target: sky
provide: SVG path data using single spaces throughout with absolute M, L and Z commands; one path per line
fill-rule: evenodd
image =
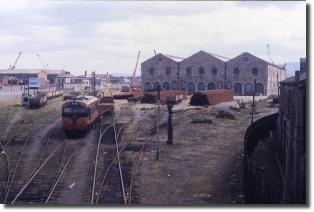
M 298 62 L 299 58 L 306 56 L 306 2 L 247 2 L 242 1 L 234 2 L 209 2 L 205 1 L 197 2 L 182 1 L 178 2 L 165 2 L 121 1 L 117 2 L 107 1 L 16 1 L 4 0 L 0 2 L 0 69 L 7 68 L 13 64 L 19 52 L 23 52 L 15 68 L 42 68 L 42 64 L 36 55 L 39 54 L 44 63 L 51 69 L 64 69 L 76 75 L 83 74 L 85 70 L 89 72 L 104 73 L 108 72 L 114 75 L 131 75 L 134 69 L 138 52 L 140 50 L 139 64 L 153 56 L 154 52 L 177 56 L 185 58 L 201 50 L 232 58 L 243 52 L 249 52 L 263 59 L 268 60 L 266 43 L 270 45 L 270 58 L 277 64 L 283 64 L 287 62 Z M 141 74 L 138 66 L 137 75 Z

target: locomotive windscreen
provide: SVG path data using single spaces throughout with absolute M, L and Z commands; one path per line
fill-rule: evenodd
M 66 117 L 67 116 L 71 116 L 75 114 L 76 115 L 81 117 L 85 117 L 89 116 L 90 112 L 90 109 L 88 108 L 84 108 L 77 106 L 69 106 L 71 107 L 67 107 L 63 109 L 62 116 Z

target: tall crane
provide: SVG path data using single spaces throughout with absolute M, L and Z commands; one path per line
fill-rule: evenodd
M 136 62 L 135 68 L 133 72 L 132 78 L 130 84 L 130 88 L 133 92 L 134 91 L 133 84 L 135 80 L 135 76 L 138 64 L 138 62 L 140 54 L 140 50 L 139 50 Z
M 15 69 L 15 67 L 22 53 L 23 52 L 19 52 L 18 55 L 18 56 L 13 65 L 12 67 L 11 65 L 9 69 L 11 70 Z
M 45 66 L 39 54 L 37 54 L 37 56 L 39 59 L 42 65 L 45 70 L 48 69 L 48 67 L 47 69 L 48 63 L 47 66 Z

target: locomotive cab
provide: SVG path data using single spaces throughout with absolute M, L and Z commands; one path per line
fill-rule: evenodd
M 70 132 L 77 131 L 84 131 L 90 128 L 94 123 L 98 116 L 97 106 L 98 104 L 98 99 L 94 97 L 85 96 L 83 97 L 78 97 L 71 100 L 67 100 L 64 104 L 62 108 L 62 125 L 63 129 L 67 132 L 72 131 Z

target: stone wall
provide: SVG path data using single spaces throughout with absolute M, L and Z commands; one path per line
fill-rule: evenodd
M 200 51 L 195 54 L 183 60 L 180 64 L 180 73 L 181 89 L 186 91 L 192 95 L 195 91 L 203 91 L 211 88 L 211 85 L 216 88 L 223 88 L 224 86 L 225 71 L 224 70 L 224 62 L 221 60 L 203 51 Z
M 266 95 L 267 93 L 266 89 L 267 81 L 267 63 L 259 58 L 256 57 L 251 54 L 247 53 L 242 53 L 242 54 L 226 62 L 227 66 L 227 81 L 231 81 L 235 95 L 252 95 L 253 89 L 254 79 L 256 79 L 256 85 L 258 86 L 259 90 L 262 95 Z
M 159 83 L 166 89 L 179 89 L 184 90 L 191 94 L 198 91 L 220 88 L 232 89 L 235 95 L 252 95 L 254 79 L 256 79 L 256 85 L 255 90 L 258 95 L 267 95 L 279 92 L 278 91 L 278 82 L 285 79 L 285 73 L 284 69 L 279 68 L 247 52 L 243 53 L 236 57 L 225 62 L 203 51 L 200 51 L 178 63 L 176 61 L 164 55 L 159 54 L 149 59 L 142 63 L 141 68 L 142 85 L 144 89 L 153 88 L 153 85 Z
M 159 83 L 162 87 L 163 88 L 167 89 L 169 84 L 171 89 L 178 89 L 179 87 L 179 82 L 178 63 L 175 61 L 161 54 L 157 54 L 157 55 L 147 60 L 141 64 L 141 71 L 142 87 L 146 90 L 150 89 L 157 85 Z
M 267 93 L 268 95 L 273 94 L 277 94 L 278 92 L 278 85 L 281 81 L 285 80 L 286 76 L 286 71 L 275 66 L 269 64 L 268 66 L 268 70 L 267 87 Z

